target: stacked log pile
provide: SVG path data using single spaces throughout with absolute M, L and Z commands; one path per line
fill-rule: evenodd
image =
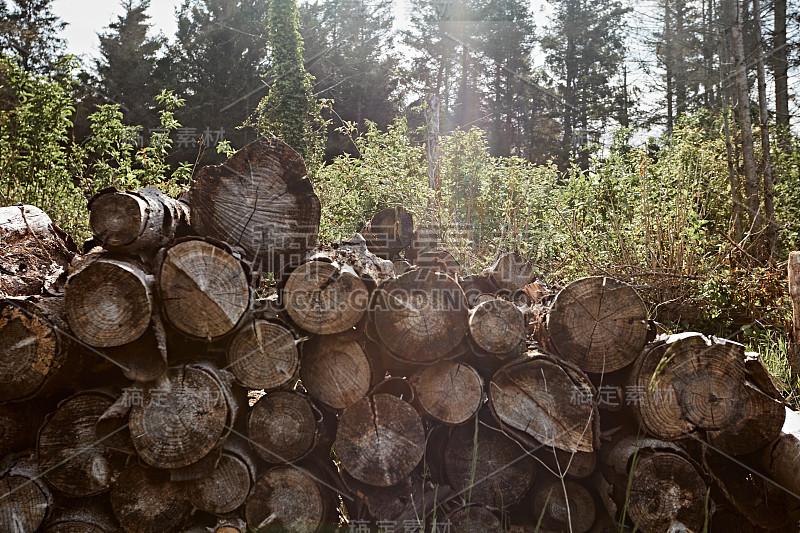
M 644 302 L 630 286 L 608 277 L 585 277 L 555 291 L 538 280 L 536 269 L 514 252 L 503 255 L 480 275 L 463 275 L 455 258 L 442 249 L 420 249 L 411 214 L 399 207 L 382 211 L 352 240 L 331 246 L 316 245 L 320 208 L 299 155 L 278 140 L 261 138 L 220 166 L 204 168 L 186 195 L 172 200 L 153 188 L 136 191 L 102 190 L 90 203 L 93 238 L 85 254 L 53 261 L 27 296 L 14 291 L 0 302 L 0 532 L 87 532 L 402 531 L 728 531 L 796 531 L 800 511 L 800 415 L 788 409 L 759 359 L 739 344 L 694 333 L 656 336 Z M 40 251 L 64 240 L 31 227 L 21 232 L 19 217 L 9 212 L 15 244 L 31 234 L 29 246 Z M 274 288 L 259 283 L 266 272 L 274 273 Z

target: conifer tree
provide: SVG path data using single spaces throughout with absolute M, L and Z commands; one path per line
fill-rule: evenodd
M 12 0 L 10 11 L 4 2 L 0 3 L 0 53 L 15 57 L 18 63 L 24 70 L 42 73 L 48 72 L 56 62 L 65 45 L 64 40 L 57 35 L 67 26 L 52 11 L 53 0 Z

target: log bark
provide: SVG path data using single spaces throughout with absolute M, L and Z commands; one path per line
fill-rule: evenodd
M 470 311 L 469 322 L 469 330 L 471 338 L 482 349 L 490 353 L 503 357 L 512 357 L 520 355 L 523 351 L 527 340 L 525 319 L 522 311 L 509 301 L 501 299 L 491 299 L 483 302 Z
M 35 533 L 45 520 L 54 504 L 53 496 L 41 477 L 41 473 L 35 466 L 30 458 L 23 454 L 19 456 L 8 456 L 0 465 L 0 494 L 5 495 L 0 501 L 0 530 L 17 533 Z
M 406 402 L 388 394 L 378 394 L 360 400 L 348 408 L 340 415 L 334 448 L 341 465 L 348 473 L 361 482 L 380 487 L 392 486 L 408 476 L 422 458 L 425 448 L 425 434 L 421 419 L 414 409 Z
M 115 188 L 103 189 L 89 200 L 90 215 L 89 224 L 96 241 L 109 251 L 130 253 L 137 252 L 152 252 L 168 244 L 178 235 L 189 233 L 189 204 L 168 197 L 155 187 L 151 186 L 137 191 L 120 191 Z
M 594 499 L 587 489 L 575 481 L 568 479 L 560 480 L 556 478 L 552 478 L 537 484 L 532 492 L 532 518 L 540 522 L 542 530 L 571 531 L 575 533 L 584 533 L 590 530 L 595 521 L 597 512 Z
M 599 373 L 612 372 L 628 365 L 638 356 L 645 344 L 647 336 L 647 309 L 641 298 L 632 287 L 614 279 L 603 277 L 589 277 L 572 282 L 558 293 L 547 315 L 545 345 L 567 361 L 576 365 L 586 372 Z
M 484 400 L 483 381 L 479 374 L 472 368 L 465 364 L 453 361 L 443 361 L 424 368 L 409 379 L 416 395 L 416 403 L 433 421 L 455 425 L 461 424 L 472 418 L 479 410 Z
M 496 373 L 489 386 L 489 400 L 492 411 L 498 420 L 517 435 L 534 439 L 542 444 L 570 452 L 592 452 L 599 444 L 599 416 L 595 402 L 596 392 L 587 377 L 580 370 L 559 363 L 554 359 L 539 352 L 529 352 L 528 356 L 507 364 Z
M 114 514 L 126 533 L 158 533 L 171 531 L 185 520 L 191 509 L 182 485 L 169 479 L 169 474 L 160 470 L 146 468 L 138 464 L 134 464 L 123 472 L 111 490 L 110 499 Z
M 224 442 L 236 417 L 237 407 L 230 390 L 232 378 L 227 372 L 218 370 L 207 364 L 193 364 L 170 369 L 161 381 L 149 384 L 142 392 L 143 398 L 140 405 L 131 406 L 129 415 L 130 433 L 137 453 L 144 462 L 157 468 L 172 469 L 186 467 L 201 460 Z
M 297 377 L 299 370 L 299 357 L 298 342 L 291 330 L 281 324 L 261 319 L 254 319 L 238 331 L 232 339 L 227 349 L 227 361 L 231 371 L 241 385 L 254 389 L 272 390 L 281 387 Z
M 51 486 L 72 497 L 92 496 L 107 491 L 123 469 L 125 459 L 104 447 L 103 442 L 97 439 L 95 427 L 99 419 L 114 403 L 115 399 L 111 394 L 101 391 L 85 391 L 77 394 L 63 401 L 55 412 L 46 419 L 39 432 L 37 442 L 37 454 L 40 468 L 44 473 L 44 477 Z
M 486 272 L 500 289 L 512 293 L 523 288 L 534 281 L 537 273 L 536 268 L 519 254 L 515 252 L 509 252 L 501 255 L 497 260 Z
M 347 408 L 365 397 L 370 389 L 373 374 L 370 363 L 362 345 L 358 341 L 345 340 L 336 336 L 319 336 L 304 344 L 300 374 L 301 380 L 312 398 L 335 410 Z
M 167 343 L 167 335 L 159 313 L 153 313 L 148 327 L 142 335 L 137 339 L 121 346 L 111 347 L 100 349 L 106 357 L 120 368 L 127 379 L 141 382 L 154 381 L 161 377 L 167 370 L 168 366 Z
M 64 304 L 67 321 L 73 334 L 81 341 L 91 346 L 99 348 L 119 346 L 132 342 L 142 336 L 149 326 L 154 308 L 153 279 L 138 262 L 120 256 L 98 255 L 87 259 L 85 263 L 70 275 L 65 290 Z
M 385 282 L 376 290 L 374 318 L 378 336 L 389 349 L 405 362 L 428 364 L 436 362 L 457 346 L 465 337 L 468 326 L 467 320 L 468 308 L 463 291 L 454 280 L 428 268 L 408 272 Z
M 311 183 L 306 177 L 306 167 L 300 155 L 280 140 L 261 137 L 247 145 L 221 165 L 205 167 L 201 169 L 188 193 L 188 202 L 191 207 L 193 227 L 200 235 L 225 242 L 243 251 L 243 259 L 249 263 L 253 271 L 284 272 L 284 267 L 297 265 L 316 244 L 320 217 L 320 204 Z
M 0 390 L 0 402 L 24 400 L 44 395 L 57 393 L 74 386 L 73 382 L 82 369 L 82 355 L 68 336 L 69 329 L 64 319 L 63 297 L 28 297 L 24 298 L 11 298 L 0 300 L 0 382 L 4 383 Z
M 308 397 L 300 392 L 279 390 L 268 393 L 260 398 L 251 409 L 248 418 L 248 434 L 252 441 L 252 446 L 256 453 L 266 462 L 280 464 L 296 462 L 309 454 L 317 443 L 319 438 L 321 416 Z
M 49 216 L 36 207 L 28 205 L 0 207 L 0 240 L 3 244 L 3 253 L 0 257 L 0 296 L 21 296 L 36 295 L 45 292 L 58 293 L 63 287 L 64 275 L 77 248 L 71 238 L 53 223 Z
M 190 503 L 196 508 L 218 516 L 232 513 L 244 504 L 257 477 L 257 464 L 246 442 L 242 439 L 231 436 L 226 442 L 219 461 L 210 476 L 185 482 L 185 492 Z
M 251 306 L 251 293 L 248 273 L 236 257 L 221 247 L 202 240 L 187 240 L 171 246 L 165 252 L 159 275 L 159 287 L 164 313 L 168 321 L 179 331 L 194 338 L 213 340 L 232 332 L 247 314 Z
M 371 252 L 384 259 L 390 260 L 396 257 L 403 250 L 412 244 L 414 236 L 414 228 L 413 215 L 402 207 L 398 206 L 381 210 L 375 214 L 361 232 L 366 241 L 368 247 Z
M 271 469 L 258 479 L 245 504 L 245 517 L 249 529 L 255 531 L 291 531 L 316 532 L 323 525 L 329 513 L 329 496 L 324 488 L 303 470 L 296 467 L 281 467 Z

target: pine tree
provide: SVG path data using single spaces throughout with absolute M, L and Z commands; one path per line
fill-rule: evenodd
M 272 64 L 269 93 L 260 103 L 255 114 L 256 124 L 262 132 L 276 135 L 300 153 L 306 160 L 310 172 L 320 163 L 324 144 L 323 123 L 320 112 L 320 107 L 315 100 L 312 92 L 313 78 L 305 69 L 303 58 L 303 39 L 299 32 L 299 20 L 296 0 L 272 0 L 269 7 L 268 30 Z
M 52 0 L 12 0 L 10 11 L 3 1 L 0 10 L 0 53 L 15 57 L 23 70 L 45 73 L 51 69 L 64 49 L 65 43 L 57 34 L 67 25 L 52 12 Z
M 156 117 L 153 111 L 156 96 L 162 90 L 154 79 L 158 53 L 164 45 L 164 37 L 148 37 L 149 17 L 146 13 L 151 0 L 140 0 L 136 3 L 131 0 L 126 0 L 122 5 L 126 12 L 109 25 L 109 31 L 99 35 L 101 59 L 96 61 L 96 67 L 100 83 L 100 89 L 104 97 L 121 106 L 129 124 L 152 124 Z

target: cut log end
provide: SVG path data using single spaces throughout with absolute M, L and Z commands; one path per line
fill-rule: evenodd
M 299 356 L 296 340 L 290 330 L 281 325 L 264 320 L 256 319 L 238 331 L 231 341 L 227 350 L 227 359 L 233 373 L 241 384 L 248 388 L 269 390 L 277 388 L 289 382 L 296 376 L 299 369 Z
M 469 327 L 471 337 L 479 347 L 491 353 L 500 355 L 512 353 L 526 342 L 526 326 L 523 312 L 509 301 L 501 299 L 491 299 L 482 302 L 470 312 Z
M 474 416 L 482 405 L 484 397 L 482 380 L 479 374 L 471 367 L 462 363 L 451 361 L 443 361 L 434 365 L 429 366 L 413 376 L 411 380 L 416 396 L 416 400 L 425 412 L 435 420 L 448 424 L 458 425 L 465 422 Z
M 308 454 L 316 443 L 318 427 L 316 414 L 308 397 L 300 393 L 292 391 L 275 391 L 262 396 L 252 408 L 248 421 L 248 433 L 252 441 L 253 448 L 261 458 L 270 463 L 293 463 Z
M 256 531 L 317 531 L 324 521 L 326 512 L 325 494 L 315 480 L 301 470 L 291 467 L 277 467 L 270 470 L 258 479 L 246 503 L 244 511 L 249 530 Z

